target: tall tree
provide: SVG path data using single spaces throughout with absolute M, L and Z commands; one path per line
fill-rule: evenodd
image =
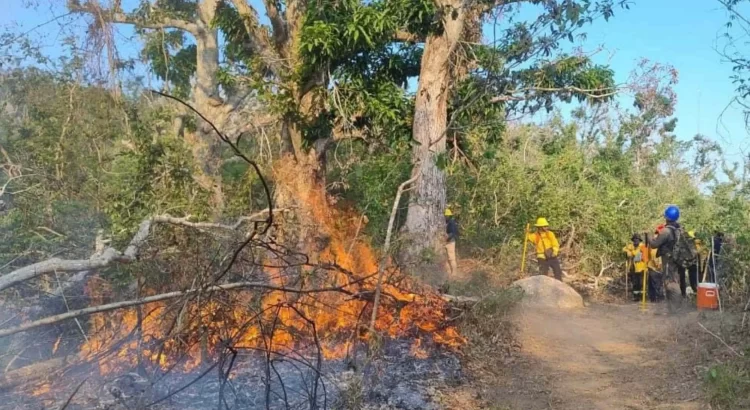
M 153 3 L 143 0 L 136 9 L 128 12 L 122 9 L 119 1 L 114 1 L 110 7 L 104 7 L 96 0 L 68 0 L 68 7 L 71 12 L 92 15 L 91 35 L 102 35 L 102 28 L 110 23 L 133 25 L 144 35 L 159 34 L 148 39 L 146 52 L 156 51 L 151 57 L 162 58 L 162 62 L 151 60 L 155 71 L 163 80 L 176 82 L 177 86 L 189 84 L 191 77 L 194 84 L 189 93 L 192 104 L 202 113 L 220 126 L 225 124 L 232 113 L 240 107 L 247 94 L 238 93 L 232 95 L 221 92 L 219 84 L 220 73 L 219 54 L 220 48 L 218 31 L 213 24 L 219 0 L 177 1 L 158 0 Z M 194 159 L 203 172 L 195 179 L 206 189 L 214 192 L 214 201 L 217 209 L 223 208 L 223 196 L 220 177 L 221 159 L 219 141 L 207 124 L 201 124 L 196 137 L 190 143 Z M 166 55 L 169 44 L 181 47 L 175 59 Z M 184 34 L 192 37 L 193 45 L 184 41 Z M 170 78 L 170 74 L 176 71 L 181 75 Z M 187 66 L 179 70 L 180 64 Z
M 144 30 L 175 30 L 193 35 L 195 43 L 195 69 L 192 99 L 198 109 L 221 126 L 243 100 L 228 98 L 239 89 L 248 89 L 265 100 L 280 120 L 283 154 L 293 162 L 283 161 L 279 164 L 297 164 L 296 176 L 308 189 L 317 184 L 327 145 L 344 138 L 387 139 L 401 135 L 405 125 L 410 127 L 414 146 L 412 154 L 413 175 L 419 177 L 411 197 L 405 228 L 412 242 L 408 254 L 415 255 L 425 248 L 437 246 L 445 200 L 445 179 L 439 160 L 445 153 L 449 127 L 449 112 L 460 113 L 477 104 L 492 104 L 526 112 L 551 107 L 553 99 L 604 97 L 612 90 L 611 71 L 590 64 L 586 57 L 551 58 L 563 39 L 573 40 L 573 32 L 598 16 L 611 17 L 613 0 L 594 2 L 525 0 L 521 1 L 397 0 L 322 2 L 263 0 L 263 9 L 271 25 L 262 24 L 254 4 L 245 0 L 190 0 L 143 2 L 138 9 L 125 13 L 116 6 L 105 9 L 90 0 L 83 4 L 71 2 L 70 9 L 98 16 L 100 20 L 136 25 Z M 490 45 L 481 45 L 481 30 L 486 17 L 502 16 L 509 24 Z M 197 150 L 215 155 L 195 155 L 209 173 L 217 170 L 208 165 L 218 163 L 216 150 Z M 291 205 L 298 187 L 277 190 L 278 205 Z M 418 79 L 417 91 L 411 103 L 405 90 L 410 76 Z M 457 90 L 464 81 L 474 82 L 476 93 L 462 96 Z M 519 20 L 521 5 L 537 11 L 531 20 Z M 209 131 L 203 133 L 202 145 L 210 148 L 215 140 Z M 218 47 L 225 49 L 226 63 L 218 64 Z M 174 73 L 190 72 L 174 67 L 181 59 L 170 58 Z M 187 43 L 181 43 L 183 56 L 191 51 Z M 223 32 L 224 43 L 219 45 L 217 31 Z M 163 63 L 163 78 L 170 72 Z M 219 78 L 230 79 L 220 84 Z
M 470 45 L 478 40 L 482 24 L 488 16 L 504 17 L 510 24 L 491 47 L 489 64 L 481 67 L 488 85 L 483 89 L 501 92 L 494 98 L 474 98 L 474 102 L 504 103 L 521 100 L 550 100 L 551 96 L 558 95 L 568 99 L 573 94 L 605 95 L 611 91 L 611 74 L 602 76 L 603 71 L 597 67 L 593 76 L 580 76 L 581 65 L 567 66 L 549 62 L 534 66 L 530 69 L 518 69 L 519 65 L 533 63 L 540 57 L 547 57 L 558 48 L 562 39 L 572 40 L 575 31 L 598 16 L 608 19 L 613 13 L 613 1 L 560 1 L 534 0 L 488 1 L 434 0 L 435 19 L 438 23 L 423 39 L 416 35 L 410 38 L 424 41 L 424 50 L 421 62 L 413 126 L 413 137 L 417 144 L 413 150 L 414 175 L 419 175 L 409 208 L 405 227 L 412 242 L 410 252 L 413 256 L 426 248 L 435 248 L 439 242 L 446 196 L 443 170 L 438 166 L 439 158 L 445 154 L 448 128 L 448 101 L 457 84 L 479 61 L 476 50 L 486 47 Z M 536 15 L 528 21 L 515 21 L 522 7 L 536 10 Z M 580 88 L 579 81 L 586 84 Z

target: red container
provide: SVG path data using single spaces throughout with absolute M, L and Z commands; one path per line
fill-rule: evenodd
M 714 310 L 718 309 L 719 305 L 718 292 L 718 286 L 713 283 L 699 283 L 697 287 L 697 308 L 700 309 Z

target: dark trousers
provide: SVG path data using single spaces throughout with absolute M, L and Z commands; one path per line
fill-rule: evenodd
M 663 275 L 661 272 L 655 271 L 650 269 L 648 276 L 648 294 L 650 302 L 658 302 L 664 300 L 664 290 Z
M 644 272 L 635 272 L 632 268 L 630 274 L 630 278 L 632 285 L 632 293 L 635 300 L 640 300 L 640 296 L 643 290 L 643 278 Z
M 684 305 L 685 288 L 680 287 L 681 283 L 684 283 L 685 269 L 681 268 L 672 261 L 667 258 L 663 258 L 664 282 L 665 297 L 668 304 L 669 311 L 673 313 L 681 311 L 683 309 Z
M 555 279 L 562 281 L 562 271 L 560 262 L 557 257 L 546 259 L 538 259 L 539 267 L 539 274 L 544 276 L 548 275 L 549 270 L 552 269 Z
M 713 259 L 710 254 L 709 257 L 706 263 L 708 264 L 707 275 L 707 282 L 714 283 L 716 283 L 716 273 L 718 266 L 716 265 L 720 265 L 717 260 L 715 264 Z

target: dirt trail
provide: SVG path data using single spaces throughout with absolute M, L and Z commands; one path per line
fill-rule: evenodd
M 523 309 L 517 314 L 518 335 L 521 346 L 520 355 L 509 364 L 500 386 L 494 392 L 486 392 L 497 409 L 528 410 L 547 409 L 566 410 L 679 409 L 684 410 L 709 408 L 700 401 L 700 381 L 695 371 L 697 353 L 696 342 L 689 332 L 696 328 L 697 312 L 671 317 L 662 313 L 660 305 L 646 313 L 640 312 L 637 305 L 594 305 L 578 311 L 552 311 Z

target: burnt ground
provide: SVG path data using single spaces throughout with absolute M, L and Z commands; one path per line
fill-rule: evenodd
M 425 344 L 425 356 L 415 357 L 412 353 L 413 339 L 386 340 L 375 359 L 353 366 L 349 360 L 325 360 L 318 370 L 313 370 L 315 358 L 295 357 L 276 357 L 269 369 L 263 355 L 252 353 L 239 353 L 234 362 L 229 380 L 221 377 L 217 366 L 204 365 L 189 374 L 174 372 L 146 377 L 134 372 L 127 372 L 112 376 L 101 376 L 94 367 L 73 366 L 30 384 L 0 391 L 0 410 L 62 409 L 73 410 L 150 410 L 269 409 L 377 409 L 440 410 L 440 391 L 446 387 L 460 385 L 465 381 L 458 355 L 431 344 Z
M 453 406 L 507 410 L 539 410 L 544 409 L 567 410 L 661 409 L 705 409 L 710 407 L 702 401 L 700 354 L 701 331 L 698 325 L 699 313 L 691 312 L 680 315 L 666 315 L 663 305 L 653 305 L 648 312 L 640 312 L 637 304 L 623 305 L 593 305 L 577 311 L 519 310 L 514 314 L 520 351 L 511 358 L 507 358 L 490 369 L 485 366 L 471 390 L 456 389 Z

